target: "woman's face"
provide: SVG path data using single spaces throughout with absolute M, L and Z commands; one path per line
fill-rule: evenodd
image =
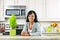
M 32 14 L 28 16 L 29 23 L 30 22 L 34 22 L 35 16 L 33 13 Z

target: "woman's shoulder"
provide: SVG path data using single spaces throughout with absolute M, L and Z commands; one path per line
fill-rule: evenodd
M 39 28 L 41 26 L 39 22 L 36 22 L 35 25 L 35 27 Z

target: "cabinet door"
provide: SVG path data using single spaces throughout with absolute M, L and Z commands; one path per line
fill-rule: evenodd
M 16 0 L 4 0 L 4 5 L 6 6 L 10 5 L 14 5 L 15 1 Z
M 45 3 L 44 1 L 46 0 L 28 0 L 27 3 L 28 1 L 27 6 L 27 7 L 28 12 L 30 10 L 34 10 L 37 14 L 38 18 L 45 18 L 45 14 L 46 15 L 44 10 L 45 10 L 44 2 Z
M 12 6 L 15 5 L 15 0 L 4 0 L 4 15 L 5 17 L 6 9 L 9 9 L 11 5 Z
M 15 0 L 15 4 L 20 5 L 26 5 L 27 1 L 28 0 Z
M 4 15 L 3 10 L 4 12 L 3 7 L 3 0 L 0 0 L 0 21 L 4 21 Z
M 60 0 L 55 1 L 57 2 L 57 6 L 56 4 L 57 8 L 57 12 L 56 15 L 57 13 L 57 18 L 59 18 L 60 20 Z
M 58 17 L 57 13 L 58 15 L 57 10 L 57 0 L 46 0 L 46 18 L 54 18 L 52 19 L 58 18 L 57 15 Z

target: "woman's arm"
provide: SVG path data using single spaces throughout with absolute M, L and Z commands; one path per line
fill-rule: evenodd
M 27 31 L 27 23 L 26 23 L 23 28 L 22 32 L 21 33 L 22 36 L 26 36 L 25 35 Z
M 27 23 L 28 25 L 27 21 L 23 28 L 22 32 L 27 32 Z

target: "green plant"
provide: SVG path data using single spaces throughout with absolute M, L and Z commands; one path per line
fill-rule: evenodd
M 16 17 L 13 13 L 9 19 L 9 25 L 11 29 L 16 29 L 16 25 L 17 25 L 16 21 Z

